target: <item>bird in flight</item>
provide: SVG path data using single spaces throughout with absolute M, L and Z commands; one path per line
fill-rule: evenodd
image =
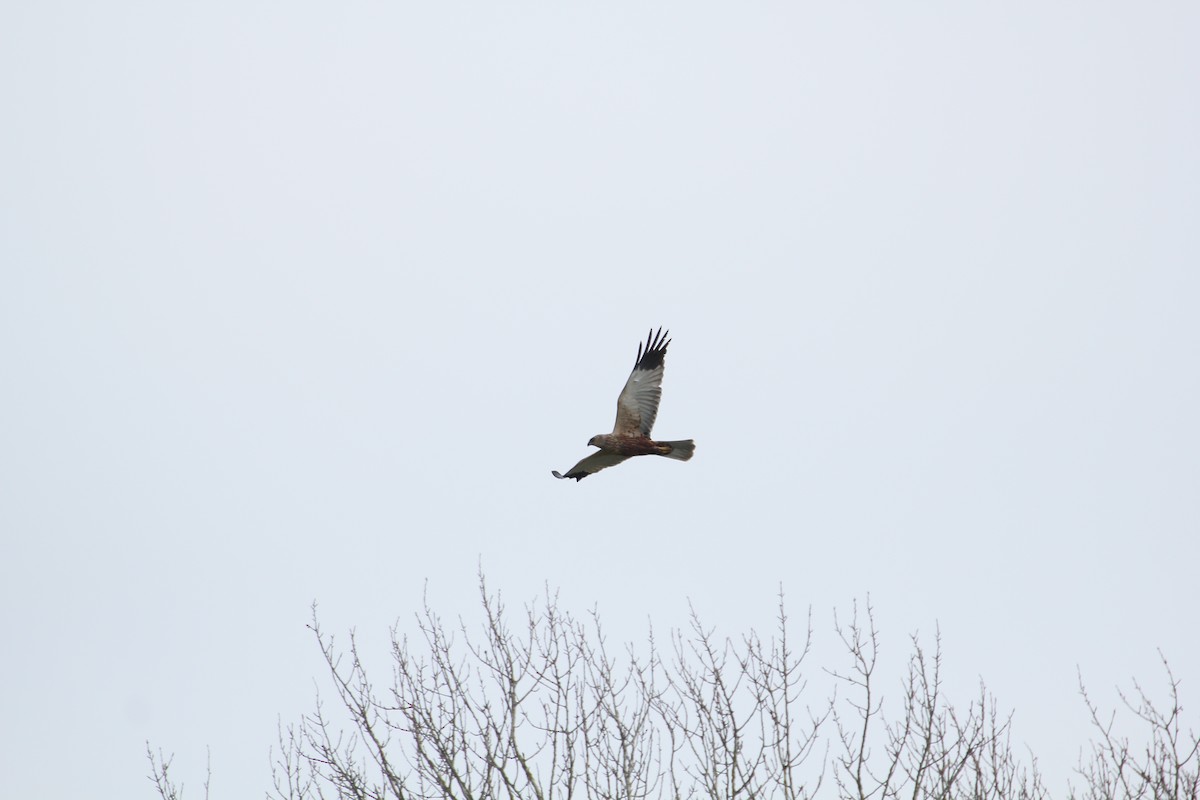
M 574 478 L 577 482 L 587 476 L 636 456 L 645 455 L 657 455 L 683 461 L 691 459 L 695 449 L 694 440 L 654 441 L 649 437 L 660 404 L 665 353 L 670 341 L 660 327 L 656 334 L 652 329 L 644 346 L 640 342 L 634 368 L 619 396 L 615 425 L 611 434 L 598 434 L 589 440 L 588 445 L 598 447 L 599 451 L 584 458 L 565 474 L 552 470 L 554 477 L 561 479 Z

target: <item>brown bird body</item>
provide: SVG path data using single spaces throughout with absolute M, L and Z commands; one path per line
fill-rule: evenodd
M 564 475 L 552 470 L 554 476 L 561 479 L 572 478 L 578 481 L 582 478 L 635 456 L 646 455 L 657 455 L 683 461 L 689 460 L 695 452 L 694 440 L 654 441 L 650 436 L 661 398 L 661 386 L 664 369 L 665 353 L 670 341 L 660 327 L 656 333 L 652 330 L 644 347 L 640 343 L 635 365 L 618 399 L 617 416 L 612 433 L 593 436 L 588 442 L 589 446 L 599 447 L 599 451 L 583 459 Z

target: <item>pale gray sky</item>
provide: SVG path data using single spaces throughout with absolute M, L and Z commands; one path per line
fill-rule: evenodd
M 407 624 L 427 582 L 432 603 L 449 616 L 474 613 L 476 566 L 515 604 L 551 584 L 575 613 L 598 607 L 616 642 L 685 622 L 688 598 L 721 631 L 769 630 L 780 583 L 797 613 L 812 605 L 820 654 L 833 655 L 830 612 L 871 593 L 890 659 L 902 657 L 908 632 L 942 626 L 950 688 L 965 703 L 980 676 L 1015 715 L 1014 742 L 1031 747 L 1059 790 L 1089 733 L 1074 683 L 1077 664 L 1103 703 L 1133 675 L 1158 688 L 1157 647 L 1169 657 L 1193 706 L 1200 697 L 1200 639 L 1195 632 L 1200 523 L 1200 8 L 1192 3 L 643 4 L 143 3 L 13 2 L 0 8 L 0 613 L 0 796 L 52 798 L 149 796 L 143 741 L 178 753 L 176 767 L 197 794 L 209 745 L 218 798 L 265 791 L 275 727 L 311 709 L 321 661 L 304 628 L 314 598 L 327 627 L 384 647 L 390 622 Z M 698 441 L 693 462 L 640 459 L 576 484 L 554 480 L 612 420 L 616 396 L 648 327 L 665 325 L 673 336 L 656 435 Z

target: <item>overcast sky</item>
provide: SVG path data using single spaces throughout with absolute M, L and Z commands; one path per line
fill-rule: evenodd
M 1133 676 L 1159 691 L 1158 647 L 1171 661 L 1191 709 L 1200 701 L 1200 413 L 1200 5 L 1182 2 L 850 3 L 117 3 L 4 3 L 0 30 L 0 795 L 13 798 L 150 797 L 143 742 L 177 753 L 176 768 L 196 796 L 211 747 L 214 797 L 252 797 L 266 790 L 276 726 L 309 711 L 322 680 L 320 657 L 305 628 L 313 600 L 331 633 L 350 629 L 382 654 L 392 622 L 408 630 L 425 588 L 439 612 L 475 619 L 477 568 L 516 606 L 550 585 L 572 613 L 598 608 L 616 642 L 686 622 L 688 602 L 723 633 L 770 629 L 779 585 L 796 613 L 812 607 L 821 665 L 837 666 L 830 616 L 871 594 L 896 683 L 909 632 L 941 628 L 950 690 L 964 704 L 982 677 L 1060 792 L 1088 735 L 1076 667 L 1106 706 Z M 552 479 L 588 452 L 587 438 L 611 428 L 616 397 L 648 328 L 664 325 L 673 335 L 656 435 L 697 440 L 694 460 L 638 459 L 578 483 Z

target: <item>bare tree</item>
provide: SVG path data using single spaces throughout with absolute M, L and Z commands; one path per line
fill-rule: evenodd
M 936 633 L 932 655 L 928 655 L 918 636 L 911 636 L 912 648 L 901 689 L 902 705 L 900 717 L 888 722 L 876 674 L 879 646 L 873 611 L 868 601 L 865 624 L 860 619 L 856 602 L 850 623 L 844 625 L 835 617 L 834 627 L 851 658 L 849 670 L 831 672 L 849 690 L 843 703 L 835 705 L 834 717 L 840 749 L 835 759 L 835 778 L 841 797 L 869 800 L 873 798 L 1045 798 L 1047 794 L 1034 761 L 1026 768 L 1013 755 L 1009 739 L 1010 717 L 1000 717 L 995 700 L 981 683 L 978 695 L 961 710 L 947 702 L 943 692 L 941 637 Z
M 1118 689 L 1118 696 L 1124 708 L 1150 729 L 1150 741 L 1139 748 L 1130 747 L 1129 738 L 1113 733 L 1118 711 L 1112 711 L 1105 720 L 1098 707 L 1091 699 L 1079 674 L 1079 691 L 1088 709 L 1097 738 L 1092 741 L 1091 760 L 1081 761 L 1076 771 L 1083 778 L 1082 794 L 1072 791 L 1072 796 L 1095 800 L 1151 798 L 1158 800 L 1163 798 L 1195 800 L 1200 796 L 1200 737 L 1191 729 L 1184 729 L 1181 718 L 1182 707 L 1179 698 L 1179 682 L 1160 650 L 1159 656 L 1167 679 L 1167 700 L 1170 706 L 1164 710 L 1154 703 L 1136 680 L 1132 683 L 1136 697 Z
M 146 746 L 146 756 L 151 766 L 150 780 L 154 783 L 157 792 L 162 800 L 183 800 L 183 784 L 176 784 L 170 773 L 173 757 L 165 756 L 160 749 L 156 754 L 147 741 Z M 205 800 L 209 798 L 211 775 L 211 750 L 207 755 L 205 780 L 203 786 Z
M 799 652 L 794 651 L 782 595 L 779 601 L 776 636 L 766 643 L 753 631 L 738 644 L 715 637 L 712 629 L 706 629 L 693 608 L 688 631 L 673 634 L 674 662 L 663 679 L 668 691 L 659 695 L 654 706 L 671 747 L 667 772 L 671 797 L 700 797 L 714 798 L 760 797 L 807 798 L 821 785 L 824 770 L 804 770 L 818 743 L 818 734 L 830 711 L 827 705 L 815 712 L 799 703 L 806 684 L 800 667 L 811 646 L 811 619 Z
M 335 724 L 319 699 L 316 711 L 280 733 L 280 754 L 275 763 L 275 796 L 289 800 L 321 796 L 324 787 L 340 798 L 554 798 L 761 797 L 808 798 L 821 781 L 821 764 L 804 773 L 827 709 L 812 715 L 798 705 L 804 684 L 800 669 L 812 637 L 808 627 L 799 652 L 794 652 L 788 618 L 780 600 L 777 634 L 766 642 L 753 633 L 738 644 L 717 638 L 693 615 L 689 632 L 673 634 L 671 662 L 661 659 L 652 631 L 644 654 L 629 645 L 618 656 L 611 653 L 597 615 L 583 622 L 561 612 L 553 595 L 525 609 L 514 629 L 500 597 L 489 593 L 481 578 L 482 627 L 474 632 L 461 622 L 451 630 L 427 604 L 417 621 L 422 642 L 415 648 L 393 628 L 391 686 L 381 693 L 369 678 L 353 631 L 344 653 L 314 619 L 311 627 L 330 673 L 339 710 L 349 716 L 349 734 Z
M 803 800 L 828 794 L 855 800 L 950 798 L 1042 800 L 1048 796 L 1035 759 L 1016 757 L 1010 742 L 1010 720 L 981 682 L 977 695 L 957 704 L 945 695 L 940 632 L 929 646 L 914 634 L 904 676 L 897 684 L 882 684 L 877 674 L 879 639 L 870 602 L 845 623 L 834 614 L 834 628 L 849 658 L 844 668 L 827 670 L 837 686 L 832 698 L 809 703 L 806 664 L 812 644 L 811 612 L 799 636 L 780 595 L 774 630 L 768 639 L 752 632 L 736 640 L 718 636 L 693 609 L 687 628 L 672 632 L 662 653 L 652 629 L 644 645 L 610 649 L 597 613 L 578 619 L 562 611 L 552 593 L 512 615 L 480 576 L 481 625 L 447 624 L 425 603 L 412 643 L 393 627 L 390 643 L 390 672 L 384 685 L 373 681 L 352 629 L 345 646 L 321 629 L 314 606 L 311 630 L 324 659 L 333 693 L 329 702 L 318 696 L 314 711 L 279 731 L 279 748 L 272 758 L 276 800 L 559 799 L 563 798 L 721 800 L 760 798 Z M 1136 683 L 1137 699 L 1122 701 L 1153 733 L 1144 753 L 1135 752 L 1083 693 L 1100 737 L 1078 771 L 1086 783 L 1081 798 L 1197 798 L 1198 738 L 1181 726 L 1178 682 L 1168 670 L 1171 709 L 1160 712 Z M 148 749 L 152 781 L 161 800 L 183 800 L 170 772 L 171 760 Z

